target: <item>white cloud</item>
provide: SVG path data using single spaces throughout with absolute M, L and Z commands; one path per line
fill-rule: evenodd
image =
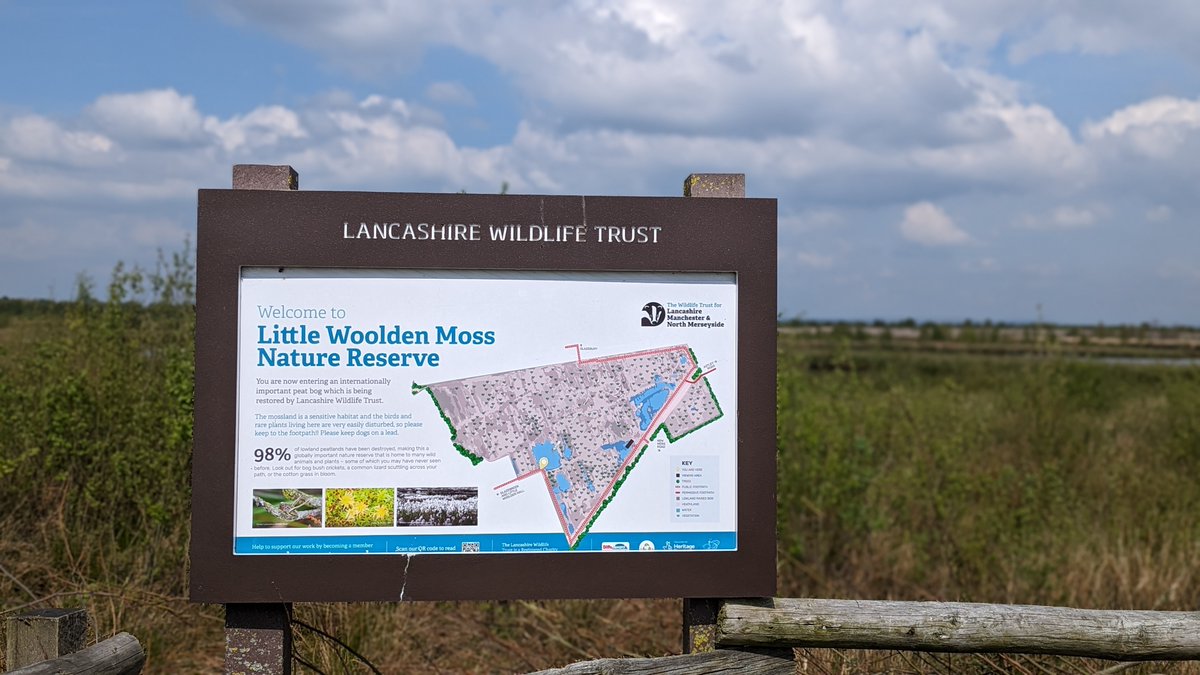
M 929 123 L 974 99 L 975 93 L 944 64 L 934 39 L 903 26 L 848 23 L 839 3 L 831 1 L 661 4 L 634 0 L 546 5 L 531 3 L 442 3 L 424 6 L 375 0 L 341 2 L 337 11 L 289 5 L 285 12 L 277 1 L 224 2 L 225 12 L 320 52 L 355 73 L 408 69 L 421 50 L 444 44 L 483 58 L 512 77 L 531 102 L 541 103 L 545 123 L 569 130 L 588 127 L 759 136 L 783 133 L 835 132 L 892 144 L 903 138 L 936 138 L 949 132 Z
M 285 139 L 302 139 L 308 136 L 295 112 L 280 106 L 267 106 L 255 109 L 243 116 L 236 116 L 224 121 L 211 117 L 205 117 L 203 126 L 205 130 L 216 137 L 220 145 L 225 151 L 230 152 L 246 149 L 273 146 Z
M 1160 0 L 1154 4 L 1154 11 L 1147 11 L 1145 6 L 1120 0 L 1067 0 L 1048 6 L 1038 3 L 1036 11 L 1029 11 L 1030 0 L 1024 0 L 1016 5 L 1024 4 L 1022 33 L 1008 47 L 1009 58 L 1016 62 L 1023 62 L 1042 54 L 1054 52 L 1076 52 L 1106 55 L 1132 50 L 1166 50 L 1193 60 L 1200 56 L 1195 39 L 1195 28 L 1200 20 L 1200 7 L 1191 0 Z M 993 0 L 992 4 L 999 4 L 1004 0 Z
M 72 219 L 27 218 L 24 204 L 69 196 L 120 211 L 168 204 L 187 215 L 197 186 L 227 187 L 230 163 L 292 163 L 306 188 L 493 192 L 505 181 L 516 192 L 677 195 L 681 178 L 692 171 L 745 171 L 752 194 L 780 198 L 781 270 L 840 268 L 853 261 L 890 273 L 876 295 L 912 291 L 914 260 L 935 261 L 959 279 L 962 271 L 1017 275 L 1029 265 L 1028 234 L 1012 227 L 1085 230 L 1105 222 L 1104 236 L 1073 236 L 1071 254 L 1101 269 L 1101 241 L 1138 225 L 1138 213 L 1153 222 L 1200 211 L 1194 187 L 1195 157 L 1200 156 L 1200 100 L 1170 96 L 1134 103 L 1073 130 L 1037 99 L 1038 90 L 994 69 L 995 58 L 1031 61 L 1048 52 L 1111 53 L 1134 47 L 1200 56 L 1194 1 L 1163 0 L 1153 12 L 1113 0 L 976 0 L 972 2 L 861 0 L 748 0 L 744 3 L 660 3 L 647 0 L 576 0 L 564 3 L 350 0 L 330 5 L 269 0 L 221 0 L 224 15 L 317 52 L 331 66 L 363 78 L 378 91 L 396 91 L 395 73 L 408 73 L 435 49 L 461 52 L 522 96 L 514 134 L 479 150 L 456 142 L 457 117 L 439 112 L 457 104 L 487 110 L 490 86 L 471 90 L 475 68 L 430 85 L 414 99 L 352 95 L 359 85 L 302 99 L 267 100 L 219 115 L 185 88 L 109 93 L 84 110 L 54 118 L 0 110 L 0 228 L 24 222 L 67 229 Z M 988 257 L 932 254 L 896 241 L 946 248 L 986 240 Z M 170 233 L 151 224 L 137 230 L 145 243 Z M 1185 236 L 1183 228 L 1143 228 Z M 1191 239 L 1160 245 L 1186 250 Z M 970 235 L 948 213 L 969 220 Z
M 110 138 L 98 133 L 63 129 L 56 122 L 37 115 L 24 115 L 10 120 L 0 128 L 0 151 L 7 153 L 13 158 L 41 162 L 60 163 L 76 166 L 86 166 L 111 161 L 116 145 Z
M 944 210 L 929 202 L 920 202 L 905 209 L 904 217 L 899 227 L 903 237 L 916 243 L 927 246 L 949 246 L 965 244 L 970 241 L 970 236 L 956 225 Z
M 1200 101 L 1170 97 L 1159 97 L 1120 109 L 1102 121 L 1085 125 L 1083 132 L 1086 139 L 1101 143 L 1108 141 L 1125 143 L 1139 154 L 1153 158 L 1164 158 L 1179 152 L 1185 141 L 1196 138 L 1200 125 Z
M 128 142 L 171 143 L 187 144 L 202 141 L 204 122 L 195 105 L 195 98 L 182 95 L 173 89 L 169 88 L 132 93 L 112 94 L 99 97 L 88 109 L 88 113 L 100 129 L 114 137 Z

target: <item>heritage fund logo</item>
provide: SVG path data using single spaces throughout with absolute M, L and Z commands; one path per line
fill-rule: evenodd
M 661 324 L 666 317 L 666 312 L 663 306 L 656 302 L 650 302 L 643 305 L 642 312 L 646 315 L 641 318 L 641 326 L 657 326 Z
M 677 328 L 725 328 L 724 316 L 727 310 L 720 302 L 668 302 L 664 305 L 657 302 L 649 302 L 642 307 L 641 325 L 652 327 L 664 324 L 668 327 Z

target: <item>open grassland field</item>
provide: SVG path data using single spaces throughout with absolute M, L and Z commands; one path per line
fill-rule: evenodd
M 787 333 L 779 341 L 778 593 L 788 596 L 1037 603 L 1101 608 L 1198 609 L 1200 589 L 1200 368 L 1121 366 L 1072 360 L 1050 350 L 1025 358 L 861 349 L 848 339 L 817 345 Z M 186 603 L 192 387 L 192 316 L 186 275 L 169 269 L 148 276 L 119 271 L 110 302 L 78 302 L 60 311 L 5 319 L 0 330 L 0 608 L 7 614 L 25 607 L 87 606 L 96 637 L 129 630 L 149 652 L 148 673 L 216 672 L 223 654 L 222 609 Z M 297 605 L 296 618 L 340 637 L 384 672 L 508 672 L 534 670 L 590 658 L 665 654 L 679 650 L 679 601 L 597 601 Z M 959 672 L 1092 673 L 1112 663 L 1047 657 L 957 656 L 806 650 L 798 654 L 800 672 Z M 327 672 L 366 672 L 350 656 L 305 628 L 297 629 L 297 653 Z M 1194 664 L 1137 666 L 1125 673 L 1200 673 Z

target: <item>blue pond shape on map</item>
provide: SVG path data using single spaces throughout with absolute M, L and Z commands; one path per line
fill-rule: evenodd
M 555 481 L 555 492 L 560 493 L 565 493 L 571 489 L 571 484 L 566 475 L 558 474 Z
M 636 408 L 640 429 L 645 431 L 651 422 L 667 401 L 671 392 L 675 387 L 674 385 L 663 381 L 657 373 L 654 377 L 655 381 L 654 385 L 631 398 L 631 401 Z
M 625 441 L 615 441 L 617 442 L 601 445 L 602 449 L 614 451 L 619 453 L 620 461 L 622 464 L 631 452 L 633 446 L 631 442 Z
M 688 361 L 686 355 L 681 355 L 680 358 L 680 364 L 683 365 L 687 365 Z
M 564 444 L 563 450 L 562 454 L 563 458 L 568 460 L 572 459 L 572 451 L 570 447 Z
M 540 465 L 542 458 L 546 459 L 547 463 L 544 468 L 547 470 L 554 470 L 559 468 L 561 463 L 561 458 L 555 449 L 552 442 L 547 441 L 536 445 L 532 449 L 536 464 Z

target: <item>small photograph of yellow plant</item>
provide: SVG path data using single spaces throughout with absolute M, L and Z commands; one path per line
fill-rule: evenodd
M 333 488 L 326 490 L 326 508 L 325 527 L 369 527 L 392 526 L 393 520 L 394 488 Z

